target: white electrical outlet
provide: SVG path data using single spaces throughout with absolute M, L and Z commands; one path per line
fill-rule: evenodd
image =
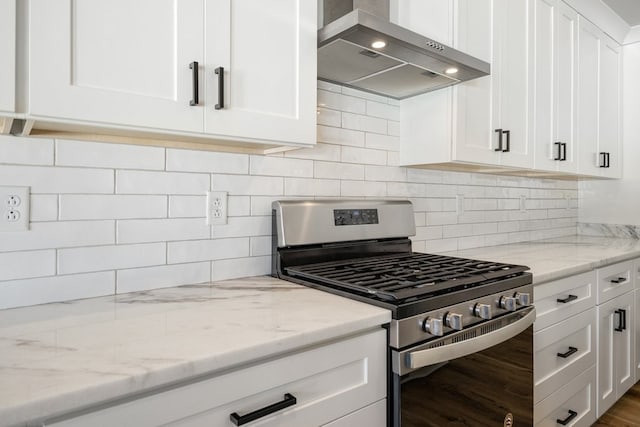
M 222 225 L 227 224 L 228 208 L 228 203 L 227 192 L 217 191 L 207 192 L 207 225 Z
M 0 216 L 0 231 L 25 231 L 29 230 L 30 187 L 18 187 L 0 186 L 0 212 L 3 216 Z

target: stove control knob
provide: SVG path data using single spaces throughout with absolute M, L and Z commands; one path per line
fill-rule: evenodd
M 451 328 L 451 329 L 458 330 L 458 331 L 463 329 L 463 315 L 454 313 L 447 313 L 444 318 L 445 318 L 445 322 L 447 326 Z
M 508 311 L 516 311 L 517 307 L 516 306 L 516 298 L 512 297 L 509 297 L 501 296 L 499 300 L 499 307 Z
M 474 316 L 481 318 L 485 320 L 490 320 L 492 317 L 492 312 L 490 304 L 486 304 L 476 303 L 473 309 L 473 312 Z
M 517 302 L 518 305 L 523 306 L 528 306 L 531 304 L 530 301 L 530 294 L 528 293 L 523 293 L 517 292 L 514 294 L 514 298 L 516 298 Z
M 435 336 L 443 336 L 443 324 L 442 319 L 429 317 L 423 321 L 423 325 L 422 326 L 424 331 L 429 333 Z

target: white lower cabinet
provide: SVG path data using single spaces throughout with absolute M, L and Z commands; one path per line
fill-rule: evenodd
M 157 426 L 161 425 L 180 426 L 230 426 L 242 424 L 256 412 L 262 410 L 263 414 L 255 417 L 249 426 L 333 426 L 362 425 L 384 427 L 386 422 L 386 331 L 381 329 L 363 335 L 275 359 L 142 397 L 129 399 L 94 411 L 75 414 L 43 423 L 47 426 L 63 427 L 88 426 Z M 272 406 L 280 403 L 280 409 Z M 241 420 L 233 423 L 232 418 Z
M 606 302 L 597 307 L 598 326 L 598 378 L 597 382 L 598 392 L 597 403 L 598 417 L 605 413 L 635 382 L 634 338 L 633 334 L 635 301 L 633 292 L 629 292 Z

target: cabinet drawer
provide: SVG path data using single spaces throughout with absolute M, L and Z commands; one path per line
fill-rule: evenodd
M 535 333 L 534 338 L 534 402 L 538 402 L 546 397 L 568 382 L 596 362 L 596 317 L 595 308 L 592 308 L 555 325 Z
M 626 261 L 601 268 L 597 270 L 597 304 L 600 304 L 625 293 L 633 289 L 633 261 Z
M 595 306 L 596 278 L 596 271 L 591 271 L 585 273 L 550 282 L 540 285 L 534 286 L 534 304 L 536 308 L 537 316 L 534 326 L 534 331 L 538 331 L 550 326 L 581 312 Z
M 534 425 L 537 427 L 556 427 L 560 425 L 557 420 L 565 420 L 575 412 L 576 414 L 570 422 L 565 425 L 575 427 L 587 427 L 592 425 L 596 421 L 595 400 L 596 368 L 593 365 L 556 392 L 534 406 Z
M 155 426 L 168 424 L 174 426 L 233 426 L 229 416 L 233 413 L 243 416 L 283 400 L 286 393 L 295 397 L 297 402 L 293 405 L 260 418 L 249 425 L 253 426 L 318 426 L 332 421 L 382 399 L 386 397 L 386 331 L 381 329 L 371 333 L 262 363 L 162 392 L 131 400 L 99 410 L 45 424 L 58 427 L 93 426 Z

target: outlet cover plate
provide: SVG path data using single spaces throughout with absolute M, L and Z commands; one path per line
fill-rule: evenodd
M 0 232 L 29 231 L 30 205 L 30 187 L 6 186 L 0 186 Z
M 227 224 L 228 208 L 228 201 L 227 192 L 221 191 L 213 191 L 207 193 L 207 225 L 223 225 Z

